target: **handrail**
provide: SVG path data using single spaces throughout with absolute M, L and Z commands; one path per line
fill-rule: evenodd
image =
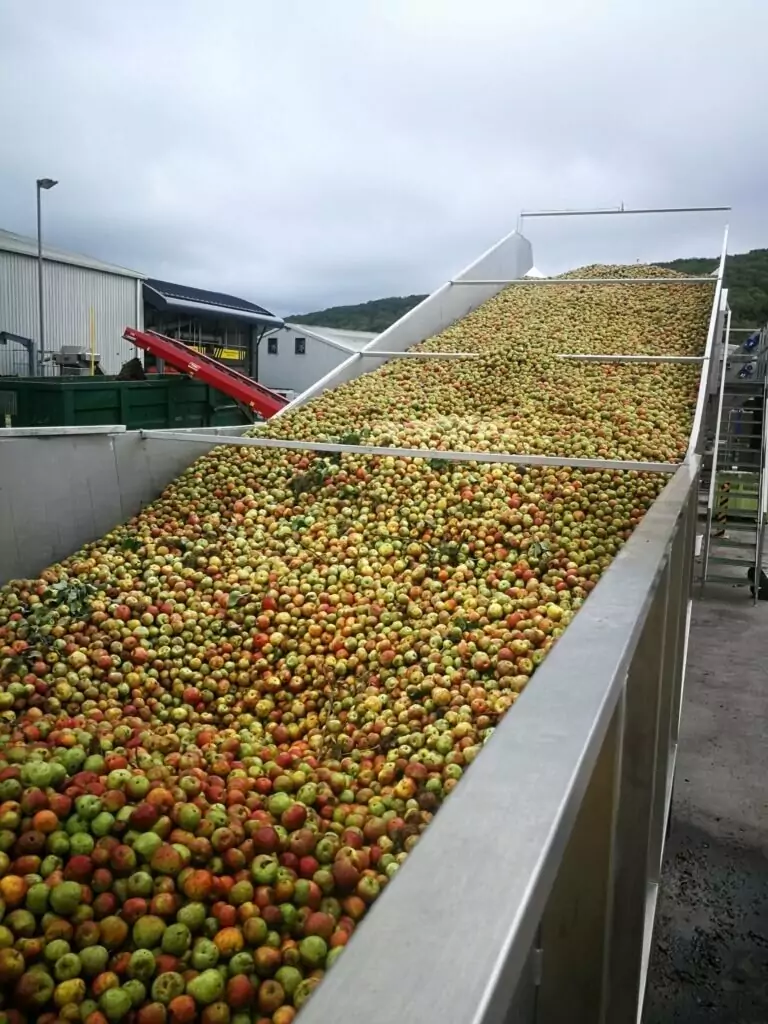
M 703 589 L 707 579 L 715 496 L 722 413 L 728 361 L 728 349 L 731 321 L 731 310 L 727 307 L 726 318 L 726 324 L 720 380 L 718 392 L 718 401 L 714 436 L 712 460 L 707 502 L 706 519 L 703 542 L 701 585 Z
M 705 346 L 700 383 L 687 456 L 692 456 L 698 449 L 700 433 L 709 381 L 711 364 L 711 356 L 718 319 L 721 311 L 721 295 L 723 287 L 729 229 L 726 224 L 724 232 L 715 290 Z
M 628 277 L 622 278 L 617 277 L 601 278 L 571 278 L 563 277 L 541 278 L 479 279 L 453 279 L 449 284 L 466 286 L 471 285 L 527 285 L 531 286 L 564 285 L 582 286 L 587 285 L 670 285 L 713 284 L 715 279 L 712 275 L 700 276 L 689 276 L 632 278 Z
M 727 212 L 731 210 L 732 206 L 711 206 L 656 208 L 625 208 L 623 204 L 619 207 L 611 208 L 581 209 L 573 210 L 568 209 L 560 210 L 521 211 L 519 215 L 520 219 L 555 217 L 622 215 L 677 214 L 684 213 Z
M 207 435 L 191 431 L 182 433 L 164 429 L 142 429 L 140 433 L 143 440 L 181 441 L 208 444 L 228 444 L 234 446 L 310 451 L 337 454 L 373 455 L 396 458 L 438 459 L 447 462 L 475 462 L 485 464 L 507 464 L 531 466 L 565 467 L 588 470 L 616 470 L 665 474 L 673 475 L 681 463 L 663 462 L 648 462 L 599 458 L 584 458 L 535 454 L 480 451 L 464 451 L 347 444 L 337 442 L 296 439 L 270 438 L 260 434 L 249 437 L 231 437 L 213 440 Z
M 753 603 L 757 604 L 759 596 L 764 540 L 764 527 L 765 511 L 764 493 L 766 474 L 766 462 L 768 458 L 767 441 L 767 426 L 766 421 L 768 414 L 768 382 L 764 371 L 760 380 L 763 388 L 762 397 L 761 443 L 758 482 L 756 518 L 756 541 L 753 586 Z

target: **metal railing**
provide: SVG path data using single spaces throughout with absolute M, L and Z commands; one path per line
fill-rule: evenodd
M 702 548 L 702 564 L 701 573 L 702 585 L 706 580 L 708 571 L 711 537 L 715 505 L 715 494 L 719 456 L 724 394 L 728 363 L 728 347 L 730 335 L 731 317 L 731 310 L 726 309 L 726 322 L 717 398 L 717 404 L 714 429 L 712 461 L 708 490 L 705 525 Z M 727 295 L 722 302 L 727 308 Z
M 738 565 L 740 560 L 712 554 L 713 530 L 718 490 L 723 474 L 740 474 L 742 478 L 757 477 L 754 516 L 754 539 L 740 541 L 734 546 L 744 548 L 755 547 L 750 562 L 755 578 L 759 580 L 763 557 L 766 477 L 768 458 L 766 403 L 768 399 L 768 328 L 760 330 L 757 344 L 751 352 L 730 353 L 731 313 L 728 309 L 718 389 L 716 414 L 713 429 L 712 461 L 709 476 L 701 558 L 700 581 L 702 589 L 709 581 L 710 562 L 714 559 Z M 746 363 L 755 363 L 755 370 L 744 381 L 757 386 L 760 408 L 746 410 L 741 404 L 724 409 L 727 388 L 742 381 L 728 381 L 729 371 Z M 760 424 L 760 445 L 755 449 L 751 444 L 756 419 Z M 758 587 L 753 587 L 753 601 L 758 601 Z M 749 529 L 750 523 L 745 521 L 741 529 Z M 734 578 L 734 582 L 744 585 L 744 581 Z M 743 444 L 738 438 L 744 430 Z

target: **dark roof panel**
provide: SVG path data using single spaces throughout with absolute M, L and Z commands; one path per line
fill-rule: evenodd
M 193 302 L 206 305 L 219 307 L 272 317 L 272 313 L 263 307 L 243 299 L 227 294 L 150 278 L 144 283 L 165 298 L 183 302 Z

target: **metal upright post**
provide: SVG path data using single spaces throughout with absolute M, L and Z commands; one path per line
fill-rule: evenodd
M 764 372 L 762 379 L 761 411 L 762 415 L 760 459 L 757 495 L 756 538 L 755 558 L 753 588 L 753 603 L 756 604 L 759 599 L 760 581 L 762 570 L 762 562 L 764 535 L 765 508 L 764 493 L 766 471 L 767 451 L 766 416 L 768 412 L 768 388 L 766 384 L 766 377 Z
M 42 376 L 45 351 L 45 331 L 44 308 L 43 279 L 42 225 L 41 212 L 41 191 L 53 188 L 59 182 L 50 178 L 39 178 L 36 182 L 37 243 L 38 253 L 38 296 L 39 318 L 39 352 L 40 370 Z
M 38 342 L 39 357 L 41 365 L 41 373 L 45 349 L 44 316 L 43 279 L 42 235 L 41 224 L 41 188 L 39 180 L 36 187 L 37 232 L 38 258 L 37 268 L 38 272 L 38 301 L 39 313 Z
M 723 355 L 718 393 L 718 400 L 713 445 L 712 460 L 708 493 L 705 528 L 703 539 L 701 584 L 702 590 L 706 582 L 708 569 L 717 475 L 723 403 L 728 357 L 728 348 L 731 318 L 731 311 L 728 307 L 726 314 L 726 322 L 723 349 Z

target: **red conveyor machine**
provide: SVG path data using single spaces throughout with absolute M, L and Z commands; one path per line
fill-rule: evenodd
M 161 359 L 179 371 L 201 380 L 242 404 L 266 420 L 288 404 L 287 399 L 243 374 L 222 365 L 214 359 L 193 350 L 182 342 L 154 332 L 144 332 L 128 327 L 124 331 L 124 339 L 144 350 L 151 352 L 157 359 Z

